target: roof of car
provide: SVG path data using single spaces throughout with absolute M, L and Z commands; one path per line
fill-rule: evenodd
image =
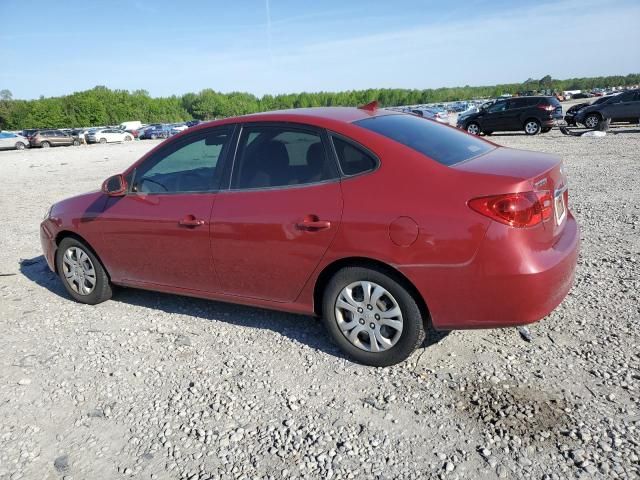
M 353 107 L 314 107 L 310 108 L 303 108 L 280 110 L 264 112 L 247 115 L 240 118 L 246 121 L 254 118 L 261 121 L 268 120 L 271 116 L 272 118 L 285 116 L 290 117 L 298 117 L 301 119 L 307 119 L 311 118 L 335 120 L 349 123 L 372 117 L 397 113 L 399 113 L 379 108 L 369 110 Z

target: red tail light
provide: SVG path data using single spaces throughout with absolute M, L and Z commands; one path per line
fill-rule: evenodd
M 468 204 L 473 210 L 494 220 L 513 227 L 522 228 L 535 226 L 551 217 L 552 213 L 553 197 L 549 191 L 530 191 L 526 192 L 505 194 L 476 198 L 469 201 Z
M 538 108 L 549 112 L 554 111 L 556 107 L 550 104 L 544 105 L 546 104 L 541 104 L 537 106 L 539 107 Z

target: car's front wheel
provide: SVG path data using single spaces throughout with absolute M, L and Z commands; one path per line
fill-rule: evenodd
M 16 150 L 24 150 L 25 148 L 25 144 L 23 142 L 18 141 L 15 145 Z
M 323 304 L 323 315 L 326 328 L 339 347 L 357 361 L 364 364 L 381 367 L 389 366 L 405 360 L 424 341 L 425 331 L 422 313 L 416 301 L 406 288 L 397 280 L 381 270 L 361 267 L 346 267 L 339 271 L 332 277 L 324 291 Z
M 584 123 L 587 128 L 594 129 L 598 128 L 599 125 L 601 121 L 601 117 L 597 114 L 589 114 L 585 119 Z
M 531 119 L 526 121 L 524 126 L 524 130 L 527 135 L 536 135 L 540 133 L 541 131 L 541 125 L 539 121 L 534 119 Z
M 478 124 L 474 122 L 470 122 L 466 127 L 466 131 L 470 134 L 475 135 L 479 135 L 480 131 L 480 128 Z
M 106 138 L 100 138 L 99 143 L 101 144 L 105 144 L 107 142 Z
M 68 293 L 78 302 L 94 305 L 108 300 L 112 295 L 111 285 L 107 273 L 99 260 L 90 249 L 82 242 L 74 238 L 68 237 L 62 240 L 58 246 L 56 253 L 56 269 Z

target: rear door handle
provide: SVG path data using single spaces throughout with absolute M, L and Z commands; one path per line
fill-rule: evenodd
M 319 220 L 318 216 L 312 215 L 307 215 L 302 221 L 297 223 L 296 226 L 299 229 L 307 231 L 316 231 L 330 228 L 332 224 L 328 221 L 324 220 Z
M 195 227 L 204 225 L 205 221 L 204 220 L 198 219 L 193 215 L 188 215 L 178 222 L 180 226 L 191 227 Z

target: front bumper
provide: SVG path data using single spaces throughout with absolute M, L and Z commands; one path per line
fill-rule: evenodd
M 50 269 L 55 272 L 55 256 L 57 247 L 54 234 L 53 223 L 50 219 L 45 219 L 40 226 L 40 238 L 43 254 Z
M 414 284 L 423 297 L 430 312 L 433 325 L 438 329 L 470 329 L 518 326 L 535 322 L 545 317 L 558 306 L 568 293 L 572 285 L 579 251 L 579 228 L 572 214 L 568 212 L 564 230 L 550 249 L 526 248 L 527 242 L 518 241 L 518 237 L 526 232 L 497 224 L 491 226 L 481 246 L 475 256 L 468 264 L 442 267 L 414 266 L 400 269 Z

